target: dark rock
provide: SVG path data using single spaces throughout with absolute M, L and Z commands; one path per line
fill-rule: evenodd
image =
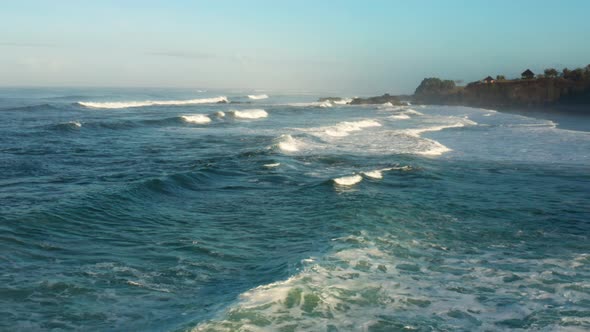
M 379 104 L 390 103 L 394 105 L 405 105 L 405 103 L 402 103 L 398 97 L 396 96 L 392 96 L 388 94 L 383 94 L 385 95 L 380 96 L 364 98 L 355 98 L 348 104 L 353 105 L 375 104 Z

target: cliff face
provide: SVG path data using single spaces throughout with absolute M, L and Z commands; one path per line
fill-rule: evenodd
M 414 102 L 428 104 L 459 105 L 482 107 L 518 107 L 541 106 L 557 104 L 590 103 L 590 81 L 584 80 L 575 81 L 562 78 L 538 78 L 540 79 L 500 81 L 492 83 L 471 83 L 464 87 L 441 87 L 434 89 L 424 89 L 423 84 L 432 86 L 432 82 L 428 83 L 426 78 L 416 90 L 414 97 Z

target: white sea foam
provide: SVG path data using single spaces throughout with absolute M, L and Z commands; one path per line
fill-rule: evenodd
M 280 163 L 272 163 L 268 164 L 264 164 L 263 166 L 267 168 L 273 168 L 277 167 L 281 165 Z
M 383 173 L 382 175 L 383 170 L 375 170 L 373 171 L 366 171 L 362 173 L 364 175 L 370 178 L 375 179 L 382 179 L 383 177 Z
M 172 100 L 150 101 L 151 100 L 143 101 L 137 101 L 115 102 L 78 102 L 78 104 L 85 107 L 96 108 L 114 109 L 125 108 L 141 107 L 152 106 L 177 106 L 199 104 L 208 104 L 213 103 L 228 102 L 227 97 L 221 96 L 219 97 L 207 98 L 184 100 Z
M 360 175 L 356 174 L 356 175 L 342 177 L 333 179 L 333 180 L 336 185 L 343 186 L 352 186 L 362 181 L 362 177 Z
M 299 151 L 299 147 L 302 144 L 290 135 L 281 135 L 279 138 L 279 142 L 277 145 L 279 149 L 285 152 L 295 152 Z
M 248 95 L 248 98 L 254 100 L 260 100 L 269 98 L 269 96 L 265 94 L 261 94 L 257 95 Z
M 370 171 L 366 171 L 362 172 L 363 175 L 369 178 L 376 179 L 382 179 L 383 177 L 383 172 L 391 171 L 393 170 L 397 170 L 408 171 L 412 169 L 410 166 L 402 166 L 398 167 L 392 167 L 386 168 Z
M 82 126 L 82 124 L 80 122 L 76 121 L 70 121 L 68 122 L 67 123 L 67 124 L 76 128 L 81 128 Z
M 264 118 L 268 116 L 268 114 L 265 110 L 261 109 L 252 109 L 248 110 L 236 110 L 230 112 L 237 118 L 242 119 L 255 119 Z
M 201 114 L 196 114 L 192 115 L 187 115 L 181 116 L 181 119 L 186 122 L 190 123 L 201 124 L 206 124 L 211 122 L 211 120 L 208 116 Z
M 216 113 L 215 111 L 215 115 L 220 118 L 225 117 L 226 113 L 225 115 L 225 112 L 221 111 L 217 111 Z
M 444 130 L 444 129 L 455 128 L 465 127 L 467 125 L 477 125 L 477 123 L 471 120 L 467 119 L 463 119 L 459 122 L 457 122 L 449 124 L 445 124 L 436 126 L 421 128 L 414 129 L 410 129 L 406 130 L 407 133 L 418 136 L 426 132 L 432 132 Z
M 339 105 L 346 105 L 352 101 L 352 99 L 350 98 L 342 98 L 344 99 L 330 101 L 334 104 Z
M 287 104 L 288 106 L 297 107 L 312 107 L 329 108 L 333 106 L 331 102 L 329 101 L 325 101 L 321 102 L 307 102 L 295 103 L 291 103 Z
M 428 141 L 432 144 L 430 148 L 426 150 L 415 152 L 418 154 L 428 156 L 439 156 L 445 153 L 452 151 L 453 150 L 449 148 L 442 144 L 437 141 L 429 139 L 425 139 Z
M 358 234 L 336 238 L 331 241 L 332 249 L 325 257 L 302 260 L 303 270 L 286 280 L 259 286 L 241 294 L 238 300 L 216 319 L 199 324 L 193 331 L 314 331 L 321 327 L 329 326 L 328 330 L 349 331 L 431 330 L 434 325 L 437 330 L 454 330 L 458 326 L 465 330 L 510 330 L 503 323 L 510 321 L 525 322 L 542 331 L 583 330 L 590 320 L 580 315 L 580 304 L 587 300 L 589 285 L 585 282 L 571 282 L 570 278 L 569 257 L 548 262 L 541 262 L 535 257 L 531 259 L 519 259 L 507 258 L 503 251 L 470 254 L 450 252 L 445 244 L 454 242 L 443 237 L 420 236 L 414 232 L 397 232 L 394 224 L 393 229 L 371 237 L 362 231 Z M 546 318 L 558 312 L 556 320 Z M 572 310 L 559 310 L 568 305 Z M 432 257 L 436 257 L 436 264 L 432 264 Z M 544 264 L 551 264 L 550 271 Z
M 411 119 L 410 118 L 410 116 L 402 113 L 402 114 L 393 115 L 389 116 L 390 119 L 401 120 Z
M 407 109 L 409 110 L 404 111 L 404 114 L 410 115 L 414 115 L 421 116 L 425 114 L 422 113 L 412 109 Z
M 352 132 L 360 131 L 365 128 L 375 127 L 379 127 L 382 125 L 374 120 L 368 119 L 366 120 L 353 121 L 349 122 L 347 121 L 339 123 L 337 125 L 325 128 L 324 131 L 327 135 L 335 137 L 341 137 L 348 136 Z
M 438 156 L 443 154 L 452 150 L 439 142 L 431 139 L 426 138 L 422 138 L 420 135 L 427 132 L 441 131 L 442 130 L 452 128 L 458 128 L 463 127 L 467 125 L 477 125 L 477 123 L 468 119 L 461 119 L 461 121 L 453 123 L 441 125 L 422 128 L 410 129 L 405 130 L 404 132 L 412 136 L 419 137 L 426 142 L 429 143 L 427 149 L 419 150 L 414 153 L 429 156 Z

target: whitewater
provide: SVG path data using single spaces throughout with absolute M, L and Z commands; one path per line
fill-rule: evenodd
M 453 106 L 347 105 L 348 99 L 323 100 L 320 95 L 251 91 L 170 89 L 0 89 L 0 269 L 0 331 L 63 331 L 67 330 L 148 331 L 584 331 L 590 329 L 590 209 L 588 166 L 590 162 L 590 128 L 574 130 L 563 125 L 573 119 L 547 119 L 482 109 Z M 579 129 L 587 119 L 575 119 Z

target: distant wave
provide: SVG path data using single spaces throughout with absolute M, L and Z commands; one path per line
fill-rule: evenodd
M 254 100 L 258 100 L 265 99 L 269 98 L 269 96 L 265 94 L 261 94 L 259 95 L 248 95 L 248 98 Z
M 410 116 L 402 113 L 402 114 L 393 115 L 389 116 L 390 119 L 403 120 L 410 119 Z
M 1 109 L 1 111 L 26 111 L 47 110 L 57 110 L 58 108 L 52 105 L 44 103 L 45 104 L 30 105 L 26 106 L 12 107 Z
M 82 126 L 82 123 L 78 121 L 68 121 L 70 122 L 66 122 L 53 125 L 48 128 L 50 128 L 54 130 L 61 131 L 75 131 L 79 130 Z
M 77 104 L 85 107 L 94 108 L 116 109 L 123 108 L 143 107 L 150 106 L 177 106 L 199 104 L 224 103 L 227 103 L 228 101 L 227 97 L 223 96 L 218 97 L 184 100 L 174 100 L 152 101 L 137 101 L 115 102 L 78 102 Z
M 473 121 L 466 119 L 461 122 L 457 122 L 452 124 L 448 124 L 436 126 L 422 128 L 412 129 L 407 129 L 406 132 L 412 135 L 418 136 L 426 132 L 431 132 L 445 130 L 443 129 L 456 128 L 464 127 L 467 125 L 477 125 L 477 123 Z
M 255 119 L 264 118 L 268 116 L 268 114 L 265 110 L 261 109 L 250 109 L 248 110 L 235 110 L 228 112 L 228 113 L 232 114 L 235 118 L 244 119 Z
M 288 106 L 297 107 L 313 107 L 328 108 L 333 106 L 331 102 L 329 101 L 325 101 L 321 102 L 309 102 L 295 103 L 291 103 L 287 104 Z
M 184 121 L 189 123 L 202 124 L 207 124 L 211 122 L 211 120 L 208 116 L 201 114 L 195 114 L 193 115 L 186 115 L 179 117 Z
M 329 99 L 331 98 L 325 99 L 322 101 L 317 103 L 327 103 L 335 105 L 346 105 L 350 103 L 353 99 L 351 98 L 332 99 L 331 99 Z

